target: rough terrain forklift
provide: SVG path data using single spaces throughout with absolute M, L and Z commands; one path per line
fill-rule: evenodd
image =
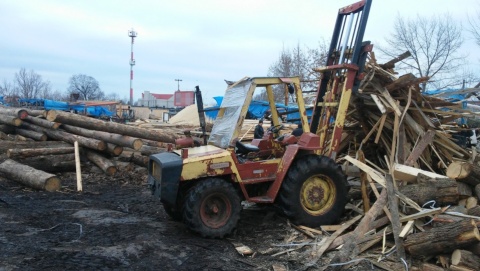
M 348 183 L 340 167 L 334 161 L 340 144 L 345 118 L 352 93 L 358 90 L 367 55 L 371 48 L 368 42 L 362 42 L 371 2 L 364 0 L 340 9 L 338 15 L 325 68 L 317 69 L 322 74 L 311 120 L 308 120 L 298 77 L 280 78 L 267 78 L 263 77 L 243 78 L 227 88 L 207 145 L 158 154 L 150 156 L 148 182 L 154 195 L 159 197 L 167 213 L 174 219 L 181 220 L 193 231 L 207 237 L 223 237 L 235 228 L 240 216 L 241 201 L 268 204 L 277 204 L 294 223 L 315 227 L 333 223 L 341 217 L 347 202 Z M 239 141 L 240 131 L 256 89 L 266 90 L 272 116 L 272 124 L 261 139 L 254 139 L 249 145 Z M 283 85 L 286 91 L 294 96 L 300 113 L 303 132 L 299 138 L 293 135 L 280 135 L 281 128 L 274 100 L 274 85 Z

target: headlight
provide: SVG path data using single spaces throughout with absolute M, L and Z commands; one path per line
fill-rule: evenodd
M 159 164 L 155 162 L 153 162 L 152 165 L 152 170 L 151 175 L 152 173 L 153 178 L 159 181 L 161 180 L 161 168 Z

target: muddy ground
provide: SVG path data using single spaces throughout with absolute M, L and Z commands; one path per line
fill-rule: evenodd
M 173 221 L 166 215 L 160 202 L 152 196 L 146 185 L 146 169 L 138 168 L 132 171 L 118 173 L 113 177 L 108 177 L 101 173 L 87 173 L 83 175 L 84 191 L 80 193 L 76 191 L 75 173 L 64 173 L 60 175 L 62 180 L 62 189 L 57 192 L 36 191 L 4 178 L 0 178 L 0 270 L 306 270 L 305 265 L 315 249 L 311 243 L 319 242 L 322 237 L 317 240 L 308 237 L 292 228 L 286 219 L 276 213 L 274 208 L 252 206 L 242 211 L 242 216 L 236 231 L 225 239 L 206 239 L 193 234 L 181 223 Z M 241 256 L 234 247 L 244 244 L 253 250 L 253 255 Z M 364 262 L 357 266 L 352 266 L 349 270 L 371 270 L 371 264 Z M 335 253 L 329 253 L 318 261 L 316 267 L 320 266 Z M 311 244 L 302 246 L 306 241 Z

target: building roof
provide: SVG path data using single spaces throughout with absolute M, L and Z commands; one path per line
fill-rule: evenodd
M 174 95 L 172 94 L 152 94 L 154 93 L 150 94 L 157 99 L 164 100 L 168 100 Z

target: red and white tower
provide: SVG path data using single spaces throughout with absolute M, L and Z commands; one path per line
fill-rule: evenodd
M 132 29 L 128 31 L 128 36 L 131 37 L 131 51 L 130 68 L 131 66 L 130 73 L 130 105 L 133 105 L 133 89 L 132 85 L 133 77 L 133 66 L 135 65 L 135 61 L 133 51 L 133 46 L 135 37 L 137 37 L 137 32 L 133 30 L 133 27 Z

